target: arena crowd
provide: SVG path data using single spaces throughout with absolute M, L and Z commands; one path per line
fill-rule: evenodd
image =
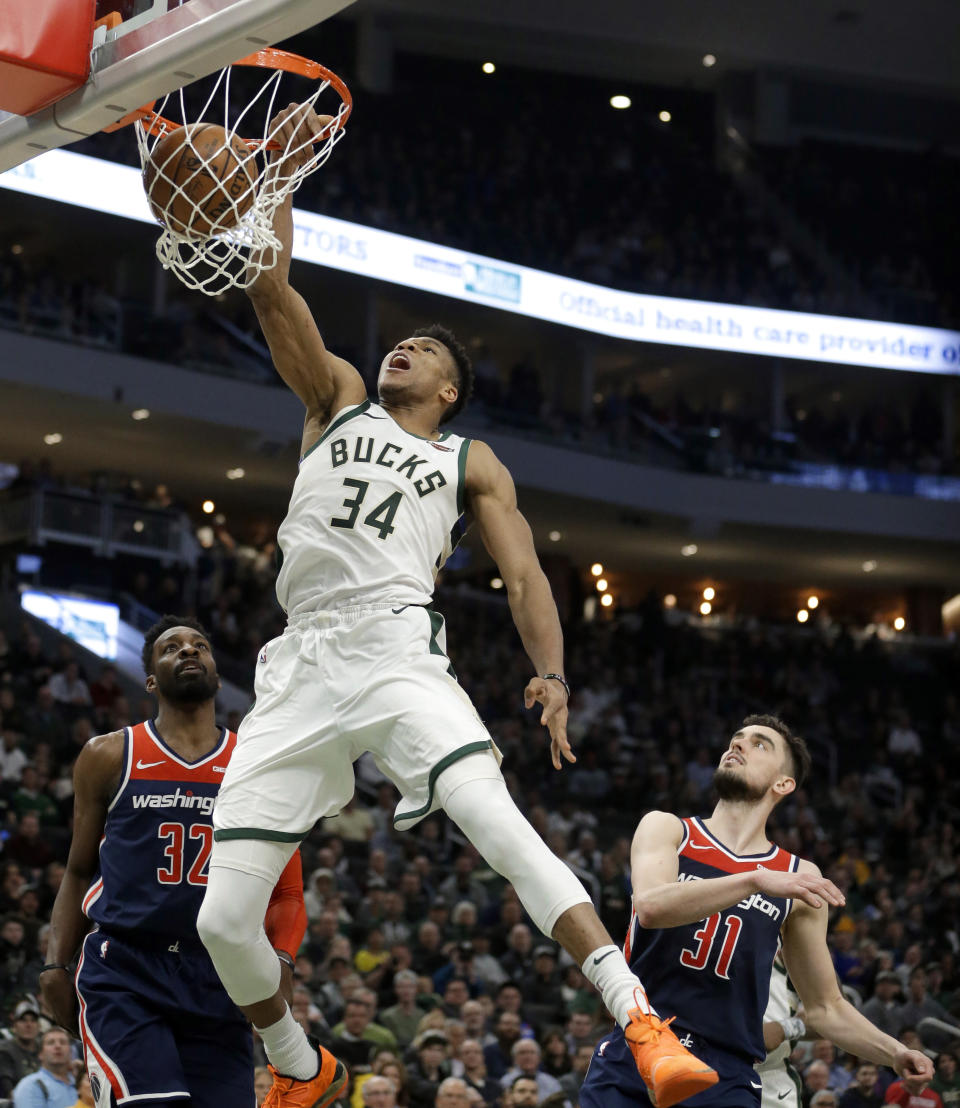
M 960 803 L 960 705 L 953 684 L 958 648 L 900 651 L 877 640 L 834 631 L 803 636 L 775 626 L 747 625 L 721 634 L 665 621 L 657 599 L 617 619 L 568 627 L 568 673 L 575 683 L 570 730 L 580 761 L 555 774 L 538 724 L 516 706 L 529 670 L 505 607 L 446 589 L 437 602 L 449 619 L 452 661 L 505 757 L 507 780 L 531 821 L 584 882 L 613 935 L 624 935 L 630 911 L 629 848 L 634 823 L 650 807 L 685 813 L 708 813 L 712 771 L 733 728 L 746 713 L 763 708 L 783 715 L 811 743 L 815 767 L 810 784 L 776 809 L 772 836 L 785 847 L 817 862 L 846 893 L 847 907 L 832 914 L 830 940 L 837 972 L 848 994 L 885 1030 L 938 1056 L 937 1094 L 946 1106 L 960 1104 L 960 1084 L 955 1075 L 960 1006 L 960 848 L 955 831 Z M 358 764 L 358 795 L 340 815 L 323 821 L 302 845 L 309 929 L 296 963 L 295 1016 L 351 1066 L 350 1105 L 461 1108 L 466 1105 L 575 1105 L 592 1046 L 609 1022 L 594 991 L 555 945 L 533 931 L 511 887 L 490 872 L 442 815 L 407 833 L 393 831 L 395 792 L 366 758 Z M 63 1046 L 56 1035 L 37 1038 L 46 1022 L 37 1000 L 49 918 L 70 841 L 73 760 L 88 737 L 152 715 L 150 700 L 130 702 L 110 665 L 86 673 L 66 641 L 51 657 L 29 627 L 11 623 L 0 632 L 0 989 L 7 1027 L 0 1045 L 0 1097 Z M 798 1043 L 793 1058 L 805 1077 L 805 1108 L 859 1108 L 900 1094 L 891 1074 L 859 1066 L 822 1041 Z M 215 645 L 255 650 L 252 628 L 232 641 L 212 618 Z

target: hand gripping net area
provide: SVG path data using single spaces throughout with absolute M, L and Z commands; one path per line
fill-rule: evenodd
M 228 67 L 205 82 L 197 82 L 166 96 L 157 109 L 139 109 L 135 130 L 148 201 L 164 228 L 155 248 L 159 261 L 189 287 L 215 297 L 232 287 L 246 288 L 277 262 L 281 245 L 272 228 L 275 210 L 304 179 L 325 163 L 342 136 L 352 105 L 349 92 L 339 78 L 315 62 L 277 50 L 263 50 Z M 308 134 L 306 128 L 298 128 L 284 144 L 280 141 L 281 122 L 272 123 L 280 110 L 293 102 L 334 117 L 317 136 Z M 187 130 L 171 141 L 181 150 L 180 137 L 186 144 L 186 157 L 153 154 L 168 135 L 182 127 Z M 319 98 L 329 89 L 328 104 L 318 105 Z M 302 89 L 301 77 L 309 81 L 312 89 Z M 257 138 L 240 138 L 240 130 Z

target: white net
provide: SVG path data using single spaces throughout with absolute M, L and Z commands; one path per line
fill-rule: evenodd
M 155 248 L 159 261 L 189 287 L 215 297 L 232 287 L 246 288 L 277 261 L 280 243 L 273 231 L 275 209 L 306 177 L 323 165 L 344 133 L 343 126 L 350 111 L 349 93 L 333 75 L 305 59 L 294 59 L 314 69 L 301 71 L 314 87 L 304 95 L 304 78 L 281 69 L 247 68 L 248 60 L 223 70 L 213 78 L 209 92 L 195 84 L 168 95 L 148 118 L 137 122 L 135 129 L 148 202 L 163 230 Z M 279 110 L 291 101 L 333 118 L 317 137 L 301 127 L 281 144 Z M 318 106 L 319 99 L 333 83 L 328 105 Z M 253 79 L 259 87 L 253 95 L 242 87 Z M 278 56 L 280 52 L 265 52 L 257 57 Z

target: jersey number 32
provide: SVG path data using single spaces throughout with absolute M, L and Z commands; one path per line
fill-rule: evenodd
M 180 884 L 184 879 L 185 854 L 188 844 L 199 841 L 195 856 L 186 874 L 188 884 L 205 886 L 208 881 L 207 869 L 213 841 L 213 827 L 207 823 L 192 824 L 188 827 L 178 822 L 164 822 L 158 828 L 159 839 L 167 841 L 163 851 L 164 864 L 156 869 L 159 883 L 167 885 Z

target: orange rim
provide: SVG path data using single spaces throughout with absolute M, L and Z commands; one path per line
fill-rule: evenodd
M 232 63 L 238 65 L 285 71 L 314 80 L 328 83 L 340 97 L 346 109 L 311 140 L 315 144 L 327 138 L 335 131 L 343 128 L 352 111 L 352 97 L 345 83 L 335 74 L 321 64 L 307 58 L 274 48 L 265 48 Z M 103 130 L 113 132 L 138 120 L 148 134 L 160 135 L 177 129 L 183 125 L 162 116 L 153 110 L 154 101 L 130 113 Z M 251 139 L 241 139 L 248 147 L 255 149 L 280 150 L 279 142 Z

